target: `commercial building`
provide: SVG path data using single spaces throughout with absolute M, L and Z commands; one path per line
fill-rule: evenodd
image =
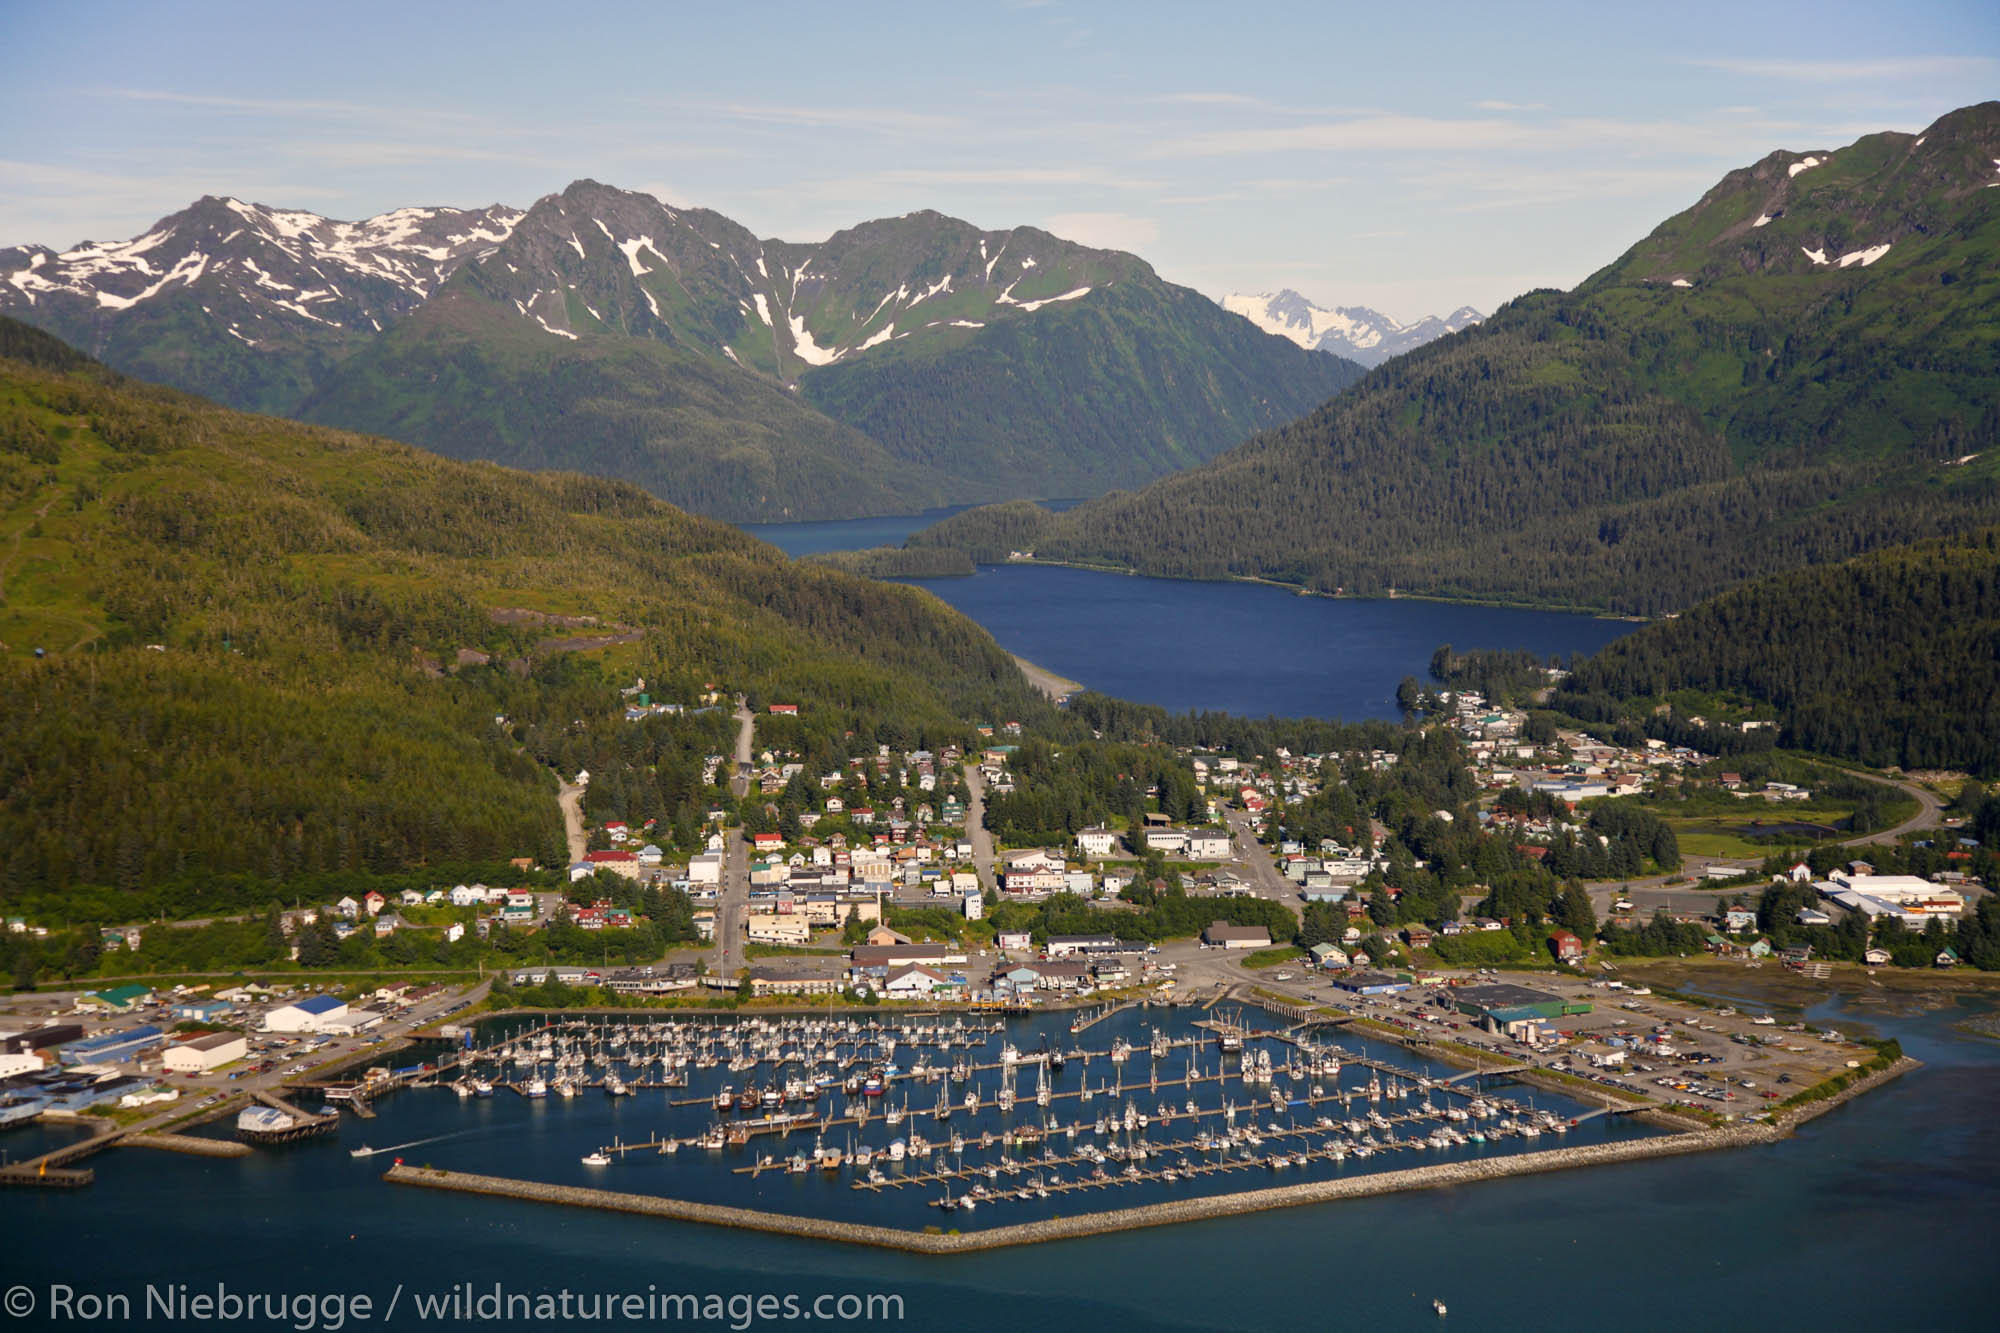
M 1203 931 L 1202 941 L 1204 945 L 1229 949 L 1252 949 L 1269 947 L 1272 941 L 1268 929 L 1262 926 L 1234 926 L 1218 919 Z
M 348 1007 L 344 1001 L 330 995 L 315 995 L 292 1003 L 276 1007 L 268 1012 L 264 1020 L 264 1030 L 268 1032 L 293 1033 L 314 1033 L 322 1031 L 345 1018 Z
M 167 1071 L 175 1073 L 203 1073 L 248 1056 L 247 1038 L 241 1033 L 224 1031 L 205 1034 L 167 1046 L 161 1061 Z
M 146 1025 L 137 1028 L 107 1033 L 66 1044 L 59 1048 L 58 1055 L 62 1064 L 113 1063 L 129 1060 L 165 1042 L 165 1033 L 156 1026 Z
M 1451 1003 L 1462 1013 L 1498 1031 L 1507 1031 L 1510 1025 L 1541 1021 L 1591 1012 L 1592 1005 L 1586 1000 L 1567 1000 L 1560 996 L 1506 983 L 1461 987 L 1451 993 Z

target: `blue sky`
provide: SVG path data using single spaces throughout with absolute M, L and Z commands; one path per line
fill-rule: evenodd
M 1403 319 L 1579 281 L 1724 174 L 1775 149 L 1835 148 L 1876 129 L 1917 130 L 1951 108 L 2000 96 L 2000 5 L 1977 2 L 1727 4 L 1134 4 L 984 0 L 921 4 L 421 4 L 92 4 L 0 0 L 0 244 L 125 238 L 203 194 L 225 194 L 352 219 L 410 204 L 525 204 L 582 176 L 727 213 L 760 234 L 808 241 L 864 219 L 930 207 L 993 228 L 1025 223 L 1142 254 L 1166 277 L 1211 294 L 1293 287 L 1323 304 L 1370 304 Z

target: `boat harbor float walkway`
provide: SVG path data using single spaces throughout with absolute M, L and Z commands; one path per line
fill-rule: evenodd
M 1775 1123 L 1688 1132 L 1459 1162 L 1443 1163 L 1337 1179 L 1186 1199 L 959 1233 L 917 1231 L 782 1214 L 654 1196 L 400 1165 L 384 1173 L 383 1180 L 396 1184 L 543 1203 L 581 1207 L 933 1255 L 959 1254 L 1421 1189 L 1445 1188 L 1482 1181 L 1705 1151 L 1771 1144 L 1788 1136 L 1800 1125 L 1919 1065 L 1906 1058 L 1827 1099 L 1801 1107 Z

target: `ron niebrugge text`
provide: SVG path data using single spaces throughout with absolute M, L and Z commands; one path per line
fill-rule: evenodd
M 136 1320 L 213 1324 L 284 1325 L 304 1333 L 334 1333 L 356 1323 L 421 1322 L 482 1322 L 503 1320 L 622 1321 L 715 1325 L 740 1332 L 760 1322 L 900 1322 L 905 1316 L 903 1297 L 885 1293 L 694 1293 L 662 1290 L 650 1283 L 644 1291 L 511 1290 L 497 1282 L 485 1287 L 471 1282 L 417 1291 L 399 1283 L 386 1299 L 364 1292 L 280 1292 L 243 1290 L 229 1285 L 149 1284 L 135 1292 L 87 1289 L 54 1282 L 41 1292 L 23 1284 L 9 1288 L 0 1302 L 7 1315 L 44 1324 L 72 1322 L 124 1326 Z

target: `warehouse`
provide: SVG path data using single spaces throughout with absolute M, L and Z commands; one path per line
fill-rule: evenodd
M 168 1046 L 163 1055 L 163 1066 L 168 1072 L 192 1074 L 203 1073 L 247 1056 L 247 1038 L 239 1032 L 213 1032 Z
M 1560 996 L 1506 983 L 1462 987 L 1451 993 L 1454 1008 L 1496 1031 L 1508 1031 L 1511 1025 L 1591 1012 L 1591 1005 L 1585 1000 L 1567 1001 Z
M 166 1035 L 157 1026 L 147 1025 L 123 1031 L 112 1032 L 66 1044 L 59 1048 L 59 1058 L 64 1065 L 129 1061 L 143 1052 L 163 1043 Z
M 266 1014 L 263 1030 L 270 1032 L 304 1033 L 323 1031 L 326 1025 L 342 1020 L 347 1015 L 347 1004 L 336 997 L 327 995 L 316 995 L 285 1005 L 275 1007 Z

